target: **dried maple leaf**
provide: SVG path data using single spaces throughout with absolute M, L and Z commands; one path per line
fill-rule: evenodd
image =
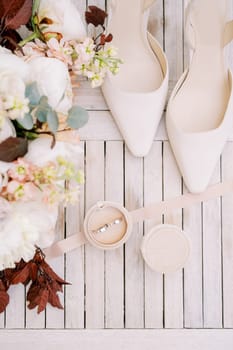
M 33 261 L 32 261 L 29 266 L 29 275 L 31 280 L 34 281 L 37 279 L 38 273 L 38 265 Z
M 6 291 L 6 287 L 2 280 L 0 280 L 0 291 Z
M 37 312 L 40 313 L 45 309 L 48 303 L 49 303 L 54 307 L 61 309 L 63 308 L 58 295 L 57 292 L 62 292 L 62 287 L 64 284 L 68 284 L 66 281 L 59 277 L 45 261 L 45 257 L 40 249 L 37 249 L 34 257 L 32 261 L 28 263 L 29 267 L 30 274 L 32 282 L 27 294 L 28 308 L 33 309 L 37 307 Z
M 28 290 L 27 297 L 27 301 L 32 302 L 36 297 L 37 296 L 39 295 L 40 289 L 41 288 L 38 284 L 34 282 L 34 284 L 33 282 Z
M 63 279 L 59 277 L 45 261 L 44 260 L 41 264 L 41 266 L 46 273 L 51 279 L 51 280 L 55 280 L 58 283 L 63 285 L 67 285 L 70 284 Z
M 88 9 L 90 10 L 85 12 L 85 17 L 87 24 L 92 24 L 96 27 L 100 26 L 99 25 L 103 27 L 106 19 L 108 15 L 107 14 L 106 12 L 96 6 L 89 6 Z
M 54 307 L 55 307 L 59 309 L 63 309 L 63 307 L 60 301 L 59 297 L 50 287 L 49 285 L 48 289 L 49 287 L 49 297 L 48 302 Z
M 23 284 L 27 284 L 26 282 L 30 280 L 30 271 L 29 264 L 26 264 L 23 269 L 16 271 L 18 270 L 16 270 L 11 279 L 10 284 L 13 285 L 21 283 Z
M 9 303 L 9 296 L 7 292 L 2 290 L 0 292 L 0 313 L 4 312 L 6 308 Z
M 3 272 L 0 272 L 0 313 L 4 312 L 6 308 L 9 303 L 9 296 L 7 292 L 8 288 L 7 284 L 5 280 L 5 276 Z
M 43 290 L 40 296 L 40 301 L 38 307 L 38 311 L 37 309 L 38 314 L 44 311 L 48 302 L 49 296 L 49 291 L 47 288 Z
M 102 45 L 102 46 L 106 44 L 107 43 L 111 42 L 113 38 L 112 34 L 108 34 L 107 36 L 104 34 L 102 34 L 100 40 L 100 45 Z
M 27 263 L 23 260 L 16 264 L 15 268 L 3 270 L 0 274 L 0 312 L 4 311 L 9 302 L 9 295 L 7 294 L 8 286 L 21 283 L 25 285 L 31 282 L 27 294 L 28 308 L 33 309 L 37 307 L 37 312 L 40 313 L 45 310 L 48 303 L 57 308 L 64 309 L 57 293 L 62 291 L 62 286 L 68 283 L 57 275 L 45 261 L 45 257 L 42 251 L 37 247 L 34 258 Z

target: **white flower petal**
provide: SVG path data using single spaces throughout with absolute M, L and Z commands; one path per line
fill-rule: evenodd
M 41 0 L 39 10 L 38 12 L 39 20 L 41 20 L 46 17 L 52 19 L 54 23 L 50 25 L 47 25 L 45 29 L 42 30 L 45 32 L 57 32 L 62 34 L 64 40 L 82 40 L 86 35 L 86 30 L 82 20 L 79 12 L 71 0 L 61 0 L 57 1 L 51 0 Z
M 31 162 L 36 165 L 42 167 L 51 162 L 55 162 L 59 156 L 65 158 L 66 160 L 74 162 L 75 160 L 78 164 L 80 154 L 83 154 L 83 149 L 78 145 L 58 141 L 53 149 L 51 149 L 51 139 L 47 138 L 38 138 L 30 143 L 28 152 L 25 157 L 27 161 Z
M 35 245 L 42 244 L 45 245 L 40 247 L 43 248 L 48 244 L 52 244 L 55 237 L 55 233 L 54 230 L 57 217 L 57 209 L 50 212 L 47 206 L 41 202 L 31 202 L 21 203 L 17 202 L 11 204 L 12 208 L 3 220 L 0 220 L 0 239 L 1 243 L 0 248 L 0 271 L 6 268 L 14 267 L 14 264 L 22 258 L 26 261 L 28 261 L 34 256 L 35 250 Z
M 0 71 L 7 71 L 20 77 L 25 82 L 27 82 L 29 77 L 29 68 L 26 62 L 25 63 L 22 59 L 11 53 L 8 53 L 3 51 L 3 54 L 0 50 Z
M 36 57 L 29 61 L 29 65 L 31 70 L 30 78 L 31 82 L 35 81 L 37 82 L 40 93 L 48 97 L 49 104 L 58 112 L 61 113 L 66 114 L 72 106 L 72 92 L 71 81 L 69 73 L 67 67 L 64 63 L 59 60 L 54 58 L 40 57 Z
M 3 124 L 0 129 L 0 143 L 4 141 L 5 140 L 10 137 L 14 137 L 16 136 L 16 132 L 14 127 L 11 121 L 6 117 L 3 121 Z M 1 161 L 0 163 L 0 173 L 1 171 Z

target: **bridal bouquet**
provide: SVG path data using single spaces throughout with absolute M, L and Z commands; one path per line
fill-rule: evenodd
M 8 290 L 11 285 L 22 283 L 26 285 L 30 284 L 27 295 L 30 310 L 38 306 L 38 312 L 43 311 L 48 303 L 61 309 L 58 293 L 66 282 L 57 276 L 45 261 L 42 249 L 52 244 L 55 238 L 55 227 L 60 203 L 72 203 L 78 200 L 79 187 L 84 183 L 84 175 L 79 166 L 79 160 L 82 150 L 79 144 L 78 130 L 88 122 L 88 113 L 81 107 L 73 104 L 73 96 L 71 75 L 82 75 L 88 79 L 93 88 L 101 85 L 107 72 L 117 74 L 120 62 L 115 48 L 111 46 L 112 35 L 105 32 L 105 22 L 107 15 L 104 11 L 91 5 L 85 15 L 87 23 L 97 28 L 95 37 L 88 37 L 79 12 L 70 0 L 1 0 L 0 13 L 0 312 L 4 311 L 9 302 Z

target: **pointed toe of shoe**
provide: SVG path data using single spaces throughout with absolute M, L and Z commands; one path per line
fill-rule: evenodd
M 187 188 L 190 192 L 196 194 L 201 193 L 206 190 L 211 180 L 211 178 L 221 153 L 224 146 L 224 140 L 220 140 L 216 139 L 215 135 L 209 134 L 208 133 L 196 134 L 176 133 L 174 126 L 170 129 L 167 123 L 167 128 L 171 146 L 179 168 Z
M 210 182 L 213 170 L 214 169 L 211 169 L 204 173 L 197 170 L 200 170 L 198 165 L 196 165 L 196 169 L 194 171 L 194 165 L 192 165 L 193 172 L 189 172 L 188 173 L 186 169 L 181 169 L 181 170 L 185 184 L 189 192 L 195 194 L 199 194 L 205 191 L 207 188 Z
M 106 88 L 107 81 L 102 88 L 106 100 L 110 108 L 114 120 L 126 144 L 133 155 L 137 157 L 143 157 L 147 155 L 151 148 L 155 135 L 158 126 L 162 116 L 165 100 L 165 98 L 157 104 L 152 94 L 134 93 L 127 93 L 119 90 L 112 93 L 110 88 Z
M 124 132 L 121 133 L 123 134 L 127 146 L 132 155 L 139 158 L 145 157 L 150 151 L 153 141 L 154 137 L 154 133 L 152 133 L 149 136 L 147 131 L 147 137 L 143 137 L 141 130 L 143 129 L 136 127 L 136 128 L 135 127 L 132 135 L 132 128 L 129 129 L 129 133 L 127 133 L 127 131 L 124 127 Z
M 112 82 L 111 78 L 106 78 L 102 87 L 102 91 L 114 119 L 124 140 L 132 154 L 137 157 L 144 157 L 149 153 L 155 136 L 156 131 L 162 117 L 166 100 L 168 85 L 168 75 L 159 89 L 148 93 L 143 93 L 127 92 L 117 88 Z

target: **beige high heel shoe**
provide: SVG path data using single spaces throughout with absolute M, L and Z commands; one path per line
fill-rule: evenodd
M 127 145 L 134 156 L 141 157 L 146 156 L 151 147 L 155 133 L 161 118 L 164 109 L 168 87 L 168 65 L 166 57 L 162 49 L 159 44 L 153 36 L 147 32 L 148 10 L 155 0 L 114 0 L 112 3 L 112 14 L 109 26 L 109 30 L 113 35 L 113 45 L 119 49 L 119 55 L 124 63 L 121 67 L 119 73 L 115 76 L 108 75 L 102 87 L 106 101 L 110 108 L 115 121 L 118 126 Z
M 226 23 L 227 5 L 227 0 L 192 0 L 188 7 L 186 29 L 189 39 L 192 55 L 189 67 L 180 78 L 171 96 L 167 110 L 166 122 L 169 139 L 179 167 L 189 191 L 199 193 L 205 190 L 209 183 L 212 174 L 233 126 L 233 107 L 232 74 L 225 61 L 224 54 L 224 46 L 233 39 L 233 22 Z

